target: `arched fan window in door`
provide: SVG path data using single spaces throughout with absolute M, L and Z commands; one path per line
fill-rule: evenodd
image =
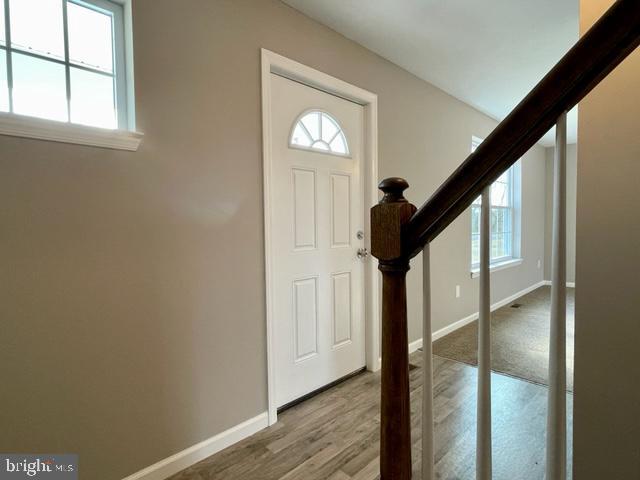
M 301 149 L 317 151 L 329 154 L 346 157 L 350 155 L 347 140 L 344 132 L 335 118 L 325 112 L 317 110 L 313 110 L 302 113 L 294 125 L 291 133 L 289 147 Z

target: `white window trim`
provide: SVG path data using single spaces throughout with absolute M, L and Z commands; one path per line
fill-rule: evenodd
M 124 42 L 125 52 L 124 56 L 125 70 L 124 74 L 127 110 L 127 125 L 130 130 L 119 130 L 107 129 L 22 115 L 6 112 L 0 112 L 0 135 L 35 139 L 121 150 L 134 151 L 138 149 L 143 137 L 142 133 L 135 131 L 135 105 L 134 94 L 132 16 L 131 0 L 110 0 L 123 6 Z
M 30 117 L 9 113 L 0 112 L 0 134 L 4 135 L 50 141 L 130 151 L 137 151 L 143 137 L 142 133 L 124 130 L 114 130 L 56 121 L 34 117 Z
M 490 265 L 490 272 L 494 272 L 502 270 L 521 265 L 523 262 L 523 258 L 507 258 L 509 259 L 497 262 Z M 480 274 L 479 268 L 472 268 L 471 273 L 471 278 L 479 278 Z

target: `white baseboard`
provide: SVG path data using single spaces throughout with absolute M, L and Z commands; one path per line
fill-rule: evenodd
M 443 328 L 438 330 L 432 334 L 432 341 L 435 341 L 464 326 L 478 319 L 480 313 L 476 312 L 476 313 L 457 321 Z M 546 281 L 543 280 L 512 295 L 491 305 L 491 311 L 494 311 L 510 303 L 524 295 L 542 286 L 547 285 Z M 419 341 L 422 345 L 422 340 Z
M 257 416 L 173 455 L 162 460 L 127 477 L 122 480 L 163 480 L 228 447 L 252 435 L 268 426 L 268 411 Z
M 435 341 L 462 327 L 478 319 L 479 315 L 477 312 L 432 333 L 432 341 Z M 550 282 L 543 280 L 491 305 L 491 311 L 494 311 L 510 303 L 524 295 L 542 286 L 550 285 Z M 409 353 L 413 353 L 423 346 L 423 339 L 421 338 L 417 340 L 409 343 Z
M 413 353 L 419 349 L 422 348 L 423 343 L 423 339 L 421 338 L 413 342 L 409 343 L 409 354 Z
M 569 288 L 575 288 L 575 282 L 566 282 L 566 287 Z M 544 280 L 543 282 L 545 286 L 551 286 L 552 284 L 553 283 L 549 280 Z
M 478 319 L 479 315 L 477 312 L 471 315 L 455 322 L 432 333 L 432 341 L 435 341 L 449 334 L 456 330 L 461 328 L 474 321 Z
M 479 318 L 479 313 L 477 312 L 453 323 L 432 333 L 432 341 L 435 341 L 476 320 Z M 542 286 L 547 286 L 551 285 L 551 281 L 543 280 L 526 288 L 491 305 L 491 311 L 494 311 L 511 303 L 515 300 L 533 291 Z M 421 338 L 409 343 L 409 354 L 413 353 L 423 347 L 423 339 Z M 576 284 L 567 282 L 567 287 L 574 288 Z

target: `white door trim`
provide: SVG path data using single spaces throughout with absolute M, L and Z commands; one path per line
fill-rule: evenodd
M 270 426 L 277 421 L 277 413 L 275 389 L 276 380 L 275 367 L 273 304 L 272 249 L 271 194 L 272 160 L 271 129 L 271 74 L 273 73 L 354 102 L 364 107 L 364 183 L 365 235 L 365 246 L 370 252 L 370 221 L 366 211 L 378 201 L 377 102 L 377 95 L 265 49 L 261 49 L 262 69 L 262 100 L 264 211 L 267 346 L 268 409 Z M 372 258 L 368 257 L 365 267 L 365 298 L 366 368 L 371 371 L 376 371 L 380 368 L 379 337 L 380 320 L 379 301 L 379 275 Z

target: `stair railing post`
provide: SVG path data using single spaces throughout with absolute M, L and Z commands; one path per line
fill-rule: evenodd
M 433 388 L 432 343 L 431 298 L 430 259 L 430 243 L 423 248 L 423 354 L 422 370 L 423 390 L 422 419 L 422 480 L 434 480 L 434 432 L 433 409 Z
M 556 142 L 554 160 L 553 221 L 552 246 L 552 272 L 549 365 L 549 377 L 546 455 L 546 480 L 565 480 L 566 476 L 566 183 L 567 115 L 565 113 L 559 117 L 556 128 Z
M 410 406 L 406 286 L 406 274 L 409 269 L 409 259 L 403 248 L 402 229 L 416 210 L 403 196 L 403 192 L 409 185 L 403 178 L 389 178 L 382 181 L 378 187 L 385 193 L 379 204 L 371 208 L 371 226 L 372 232 L 371 245 L 372 255 L 379 260 L 379 269 L 382 274 L 382 337 L 381 412 L 380 480 L 410 480 L 412 469 L 411 455 Z
M 477 399 L 477 434 L 476 457 L 476 480 L 492 480 L 492 442 L 491 371 L 491 339 L 490 276 L 491 224 L 490 220 L 491 212 L 490 186 L 483 189 L 480 224 L 480 278 L 478 336 L 478 376 Z

